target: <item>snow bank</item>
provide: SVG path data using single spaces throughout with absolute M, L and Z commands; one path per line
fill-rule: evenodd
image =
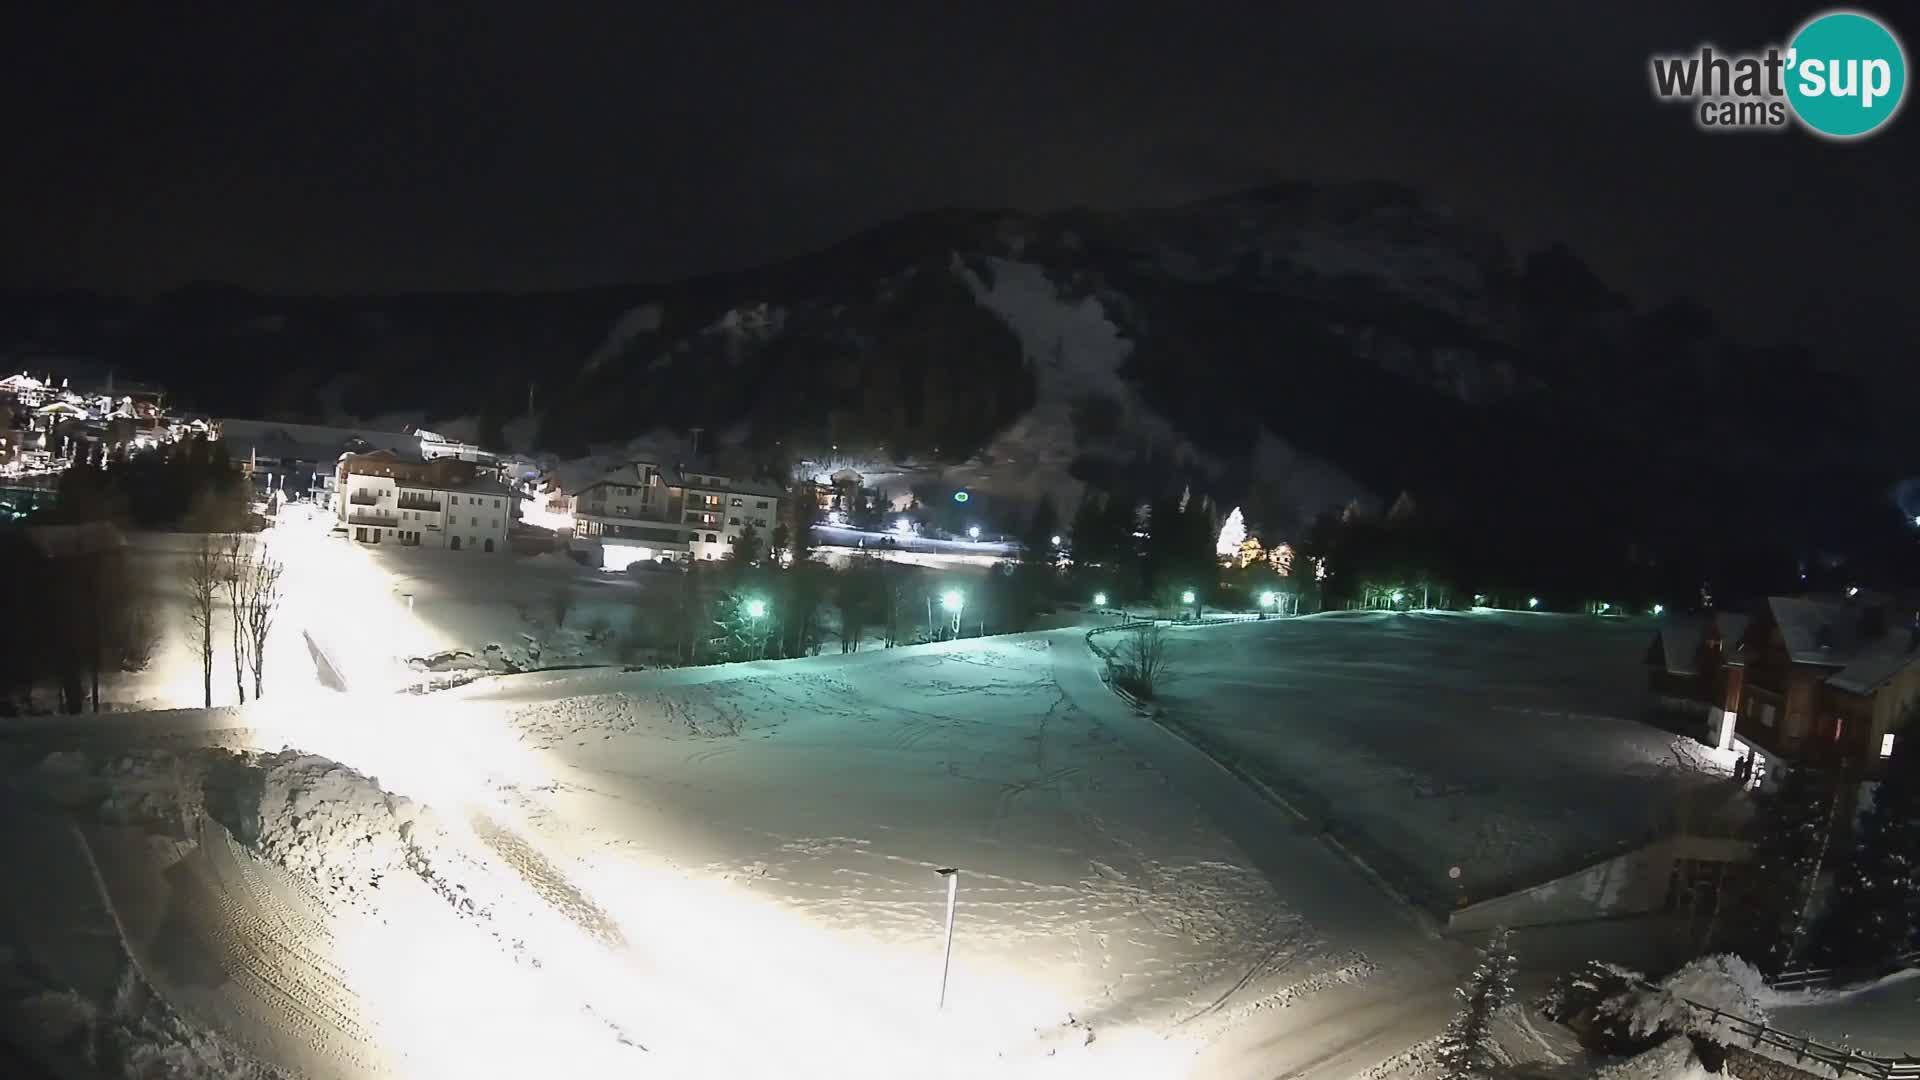
M 1723 1038 L 1725 1032 L 1705 1009 L 1715 1009 L 1752 1022 L 1766 1022 L 1767 1016 L 1760 1003 L 1769 992 L 1761 974 L 1746 961 L 1730 955 L 1714 955 L 1696 959 L 1674 972 L 1652 989 L 1635 989 L 1608 1002 L 1603 1011 L 1626 1020 L 1633 1035 L 1646 1036 L 1662 1031 Z
M 422 810 L 410 800 L 388 794 L 376 781 L 332 760 L 294 751 L 260 756 L 238 754 L 208 770 L 208 810 L 230 829 L 237 840 L 319 888 L 327 898 L 363 908 L 372 906 L 373 894 L 387 876 L 408 872 L 413 834 Z

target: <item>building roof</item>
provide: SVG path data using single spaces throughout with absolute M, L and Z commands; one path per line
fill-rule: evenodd
M 1678 675 L 1698 675 L 1698 657 L 1710 629 L 1715 630 L 1724 650 L 1740 641 L 1750 621 L 1749 616 L 1723 611 L 1717 611 L 1705 614 L 1679 617 L 1670 620 L 1657 631 L 1657 640 L 1662 650 L 1665 670 Z
M 1862 650 L 1841 670 L 1826 680 L 1828 685 L 1849 693 L 1864 695 L 1870 694 L 1915 663 L 1920 663 L 1920 649 L 1915 649 L 1916 637 L 1915 633 L 1896 630 L 1878 639 Z
M 1866 633 L 1868 613 L 1877 609 L 1873 603 L 1811 597 L 1769 597 L 1768 604 L 1770 613 L 1780 632 L 1792 662 L 1844 667 L 1852 656 L 1872 639 Z
M 418 451 L 419 437 L 402 433 L 366 429 L 239 419 L 220 419 L 218 423 L 230 456 L 234 461 L 254 457 L 334 463 L 343 453 L 381 450 Z

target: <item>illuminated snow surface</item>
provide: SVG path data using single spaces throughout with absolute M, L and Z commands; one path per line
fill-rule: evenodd
M 4 878 L 0 989 L 17 1039 L 109 1075 L 506 1076 L 1421 1076 L 1468 960 L 1325 844 L 1318 825 L 1283 813 L 1108 692 L 1079 629 L 809 659 L 656 672 L 545 672 L 488 680 L 427 696 L 289 690 L 246 708 L 21 722 L 2 739 L 8 803 Z M 1483 691 L 1484 739 L 1513 738 L 1516 723 L 1576 747 L 1582 725 L 1617 730 L 1582 697 L 1639 630 L 1609 623 L 1596 661 L 1526 659 L 1514 616 L 1324 618 L 1177 632 L 1185 666 L 1169 698 L 1236 700 L 1268 719 L 1338 714 L 1330 680 L 1345 680 L 1353 740 L 1379 740 L 1394 701 L 1425 768 L 1540 753 L 1515 746 L 1480 759 L 1423 731 L 1440 706 L 1463 707 L 1468 683 L 1519 688 Z M 960 868 L 959 915 L 946 1010 L 938 1010 L 943 865 Z M 1306 726 L 1295 742 L 1338 785 L 1354 775 L 1327 731 Z M 1543 1045 L 1537 1059 L 1566 1058 L 1562 1037 L 1516 1011 L 1508 1041 Z M 1667 743 L 1657 734 L 1581 767 L 1650 768 Z M 1583 622 L 1534 616 L 1545 649 L 1593 646 Z M 391 645 L 369 633 L 357 646 L 369 664 Z M 370 574 L 354 594 L 368 601 L 390 586 Z M 1392 769 L 1376 772 L 1375 795 L 1395 791 Z M 467 632 L 422 619 L 421 634 Z M 1304 708 L 1279 709 L 1285 682 Z
M 8 736 L 11 867 L 6 887 L 14 1028 L 104 1072 L 139 1074 L 134 1060 L 166 1060 L 175 1075 L 819 1075 L 1260 1075 L 1277 1062 L 1343 1076 L 1437 1030 L 1455 960 L 1337 857 L 1107 692 L 1077 630 L 783 662 L 662 672 L 525 675 L 428 697 L 315 693 L 236 710 L 135 714 L 31 725 Z M 959 917 L 946 1010 L 938 1011 L 943 865 L 960 867 Z

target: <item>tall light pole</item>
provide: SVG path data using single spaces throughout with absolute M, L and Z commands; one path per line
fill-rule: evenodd
M 936 870 L 946 883 L 945 938 L 942 972 L 938 1002 L 938 1007 L 943 1009 L 945 1000 L 950 968 L 956 906 L 958 869 L 949 867 Z
M 944 592 L 941 599 L 942 608 L 952 614 L 953 619 L 954 637 L 959 638 L 961 623 L 961 617 L 964 606 L 964 595 L 959 589 L 951 589 Z
M 756 652 L 758 657 L 764 657 L 765 637 L 760 631 L 760 621 L 767 613 L 768 607 L 766 601 L 760 598 L 753 598 L 748 600 L 746 607 L 757 642 Z

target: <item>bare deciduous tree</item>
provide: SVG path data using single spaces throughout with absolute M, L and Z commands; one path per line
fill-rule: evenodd
M 195 537 L 195 546 L 188 557 L 185 583 L 189 605 L 188 615 L 191 641 L 199 648 L 203 677 L 203 705 L 210 709 L 212 705 L 211 694 L 214 660 L 213 632 L 216 601 L 222 585 L 222 553 L 213 534 L 201 534 Z
M 1148 624 L 1133 631 L 1117 650 L 1113 663 L 1114 674 L 1123 687 L 1142 698 L 1152 699 L 1158 686 L 1164 681 L 1168 666 L 1167 639 L 1164 631 L 1158 624 Z
M 248 648 L 248 661 L 252 676 L 255 700 L 263 696 L 265 650 L 282 597 L 281 584 L 285 565 L 264 551 L 256 551 L 245 568 L 241 592 L 241 605 L 238 616 L 243 622 Z
M 242 590 L 246 564 L 245 539 L 239 532 L 227 535 L 225 545 L 218 555 L 218 571 L 220 583 L 229 603 L 233 663 L 237 701 L 244 704 L 247 699 L 245 681 L 247 645 L 242 614 Z

